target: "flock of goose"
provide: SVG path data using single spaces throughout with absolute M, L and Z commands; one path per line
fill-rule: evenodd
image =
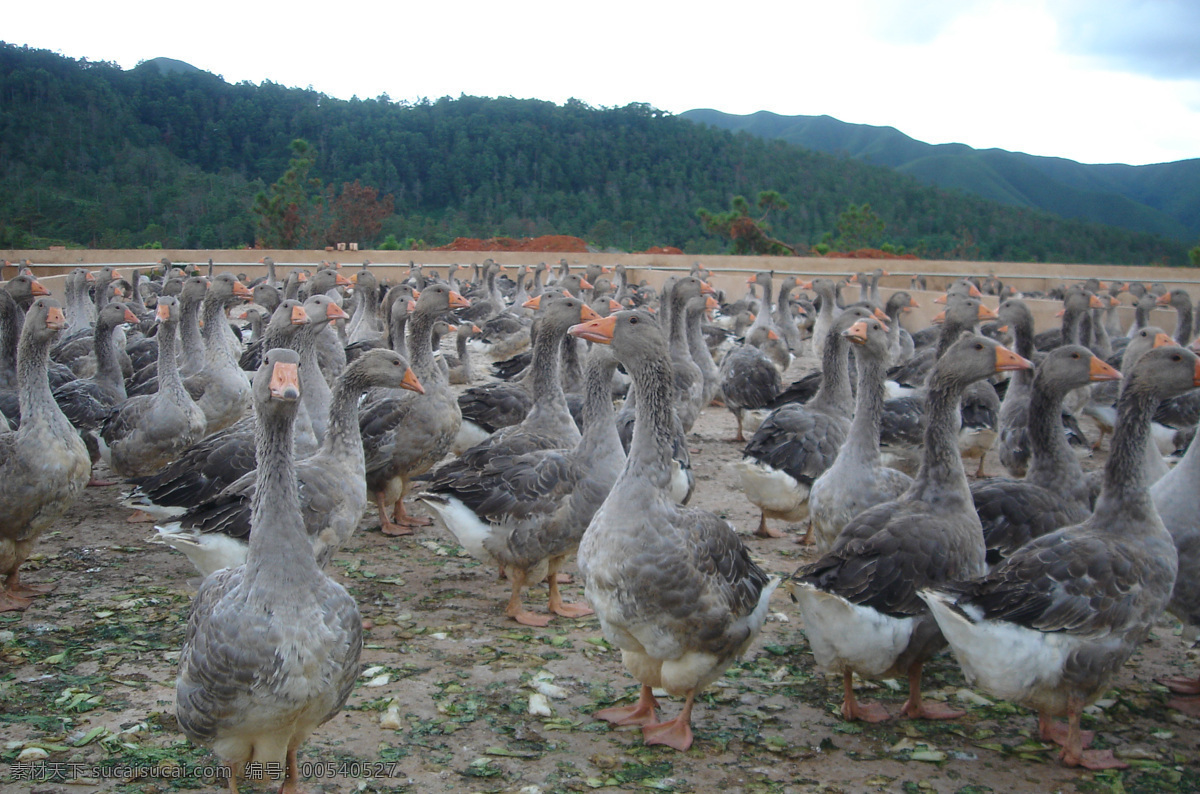
M 729 522 L 688 503 L 696 486 L 686 437 L 702 411 L 721 403 L 736 419 L 742 489 L 761 516 L 756 536 L 782 537 L 769 520 L 806 521 L 817 558 L 786 579 L 818 667 L 843 676 L 843 717 L 877 722 L 890 717 L 881 705 L 858 699 L 854 679 L 907 678 L 906 718 L 953 719 L 962 713 L 922 697 L 922 667 L 948 645 L 970 682 L 1038 712 L 1040 736 L 1062 744 L 1062 762 L 1095 770 L 1124 765 L 1110 750 L 1090 750 L 1079 720 L 1168 608 L 1189 627 L 1200 625 L 1200 447 L 1189 443 L 1200 409 L 1200 362 L 1191 348 L 1194 312 L 1187 292 L 1091 281 L 1060 290 L 1062 328 L 1035 336 L 1031 311 L 1020 296 L 991 277 L 953 282 L 933 327 L 909 334 L 900 321 L 917 303 L 903 290 L 881 301 L 876 274 L 808 282 L 758 273 L 741 299 L 719 294 L 701 266 L 654 289 L 596 266 L 522 269 L 512 278 L 490 259 L 468 281 L 455 265 L 442 278 L 415 265 L 399 284 L 382 283 L 367 265 L 348 278 L 335 265 L 278 276 L 267 258 L 268 275 L 253 282 L 229 273 L 190 275 L 164 261 L 153 277 L 106 268 L 69 274 L 62 304 L 28 271 L 0 288 L 0 430 L 0 493 L 0 610 L 23 610 L 47 590 L 19 578 L 39 535 L 68 511 L 102 461 L 133 488 L 121 497 L 136 519 L 158 521 L 158 539 L 185 554 L 204 577 L 190 614 L 176 682 L 179 727 L 233 768 L 232 790 L 249 762 L 279 764 L 288 792 L 298 785 L 297 749 L 314 730 L 341 710 L 358 675 L 363 626 L 355 600 L 323 570 L 374 501 L 383 534 L 405 536 L 434 521 L 404 504 L 416 502 L 433 514 L 470 554 L 498 568 L 511 586 L 504 615 L 529 626 L 594 614 L 641 689 L 637 702 L 594 714 L 616 725 L 640 725 L 645 743 L 688 749 L 694 700 L 756 639 L 781 578 L 764 573 Z M 1081 414 L 1111 434 L 1109 458 L 1099 477 L 1083 472 Z M 566 603 L 557 584 L 575 554 L 588 604 Z M 820 368 L 785 387 L 781 376 L 801 353 L 820 360 Z M 1171 337 L 1147 322 L 1154 306 L 1175 307 L 1178 325 Z M 1134 325 L 1121 329 L 1115 307 L 1126 288 L 1138 298 Z M 545 581 L 550 615 L 526 609 L 522 593 Z M 655 689 L 685 699 L 678 716 L 660 721 Z M 473 386 L 472 355 L 491 357 L 496 378 Z M 983 459 L 993 448 L 1011 477 L 982 479 Z M 1163 681 L 1180 695 L 1200 695 L 1200 678 Z M 1200 699 L 1180 698 L 1172 706 L 1200 716 Z M 1172 469 L 1162 455 L 1173 447 L 1188 450 Z M 859 287 L 857 303 L 842 298 L 848 283 Z M 453 333 L 457 358 L 439 351 Z M 984 305 L 984 292 L 1000 297 L 998 311 Z M 980 459 L 972 482 L 963 457 Z

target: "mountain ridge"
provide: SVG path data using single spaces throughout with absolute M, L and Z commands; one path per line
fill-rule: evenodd
M 1084 164 L 1066 158 L 1033 155 L 996 148 L 977 149 L 962 143 L 932 144 L 917 140 L 893 127 L 848 123 L 829 116 L 786 116 L 767 111 L 739 115 L 706 108 L 684 111 L 682 118 L 735 132 L 744 132 L 758 137 L 783 140 L 807 148 L 891 168 L 927 184 L 964 192 L 1013 206 L 1041 209 L 1064 217 L 1092 221 L 1186 241 L 1200 239 L 1200 158 L 1146 165 L 1110 164 Z

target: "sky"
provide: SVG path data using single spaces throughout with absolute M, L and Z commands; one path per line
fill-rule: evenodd
M 268 3 L 212 0 L 202 4 L 69 1 L 8 4 L 0 22 L 0 40 L 87 60 L 114 62 L 127 69 L 155 57 L 172 57 L 236 82 L 272 82 L 345 99 L 387 96 L 394 101 L 465 95 L 545 99 L 560 104 L 573 97 L 597 108 L 642 103 L 673 113 L 704 107 L 741 115 L 765 109 L 783 115 L 828 115 L 847 122 L 893 127 L 920 141 L 1005 149 L 1092 163 L 1144 164 L 1200 157 L 1200 0 L 772 0 L 702 3 L 619 0 L 572 2 L 394 2 Z

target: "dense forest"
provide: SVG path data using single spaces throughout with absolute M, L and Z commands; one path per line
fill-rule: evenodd
M 738 206 L 734 198 L 777 191 L 768 232 L 802 253 L 837 241 L 838 224 L 847 210 L 868 205 L 882 223 L 875 238 L 863 242 L 935 258 L 1183 265 L 1187 244 L 936 189 L 885 168 L 694 123 L 642 104 L 597 109 L 575 99 L 561 106 L 542 101 L 461 96 L 406 104 L 387 98 L 341 100 L 272 83 L 232 85 L 205 71 L 146 63 L 127 71 L 109 63 L 72 60 L 50 52 L 0 43 L 0 249 L 51 245 L 211 248 L 260 244 L 320 247 L 352 233 L 363 248 L 393 240 L 402 245 L 440 245 L 460 236 L 570 234 L 603 248 L 634 250 L 668 244 L 696 254 L 731 251 L 731 241 L 708 229 L 700 216 Z

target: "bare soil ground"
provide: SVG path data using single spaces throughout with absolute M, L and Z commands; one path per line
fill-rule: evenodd
M 330 572 L 350 589 L 368 622 L 362 677 L 345 710 L 320 729 L 302 751 L 308 792 L 543 792 L 646 789 L 681 792 L 904 792 L 1200 791 L 1199 723 L 1166 707 L 1167 693 L 1152 677 L 1197 670 L 1196 654 L 1182 643 L 1175 621 L 1165 618 L 1084 723 L 1133 768 L 1100 774 L 1066 769 L 1055 761 L 1057 748 L 1036 740 L 1036 720 L 1030 711 L 969 691 L 951 656 L 945 654 L 927 669 L 927 692 L 967 708 L 968 716 L 943 724 L 894 720 L 876 725 L 849 724 L 839 717 L 840 683 L 816 672 L 797 612 L 781 588 L 771 618 L 749 654 L 704 695 L 694 715 L 696 742 L 688 753 L 644 746 L 637 730 L 615 729 L 589 717 L 598 708 L 635 697 L 637 689 L 593 618 L 555 619 L 546 630 L 519 626 L 501 614 L 508 587 L 488 568 L 463 555 L 450 534 L 437 525 L 409 538 L 385 538 L 369 513 L 360 532 L 332 563 Z M 175 724 L 173 690 L 177 660 L 196 573 L 182 555 L 150 542 L 148 525 L 130 525 L 116 501 L 120 488 L 93 488 L 42 542 L 26 570 L 28 582 L 58 581 L 58 588 L 23 614 L 0 614 L 0 792 L 164 792 L 180 789 L 219 790 L 222 781 L 200 775 L 215 759 L 186 741 Z M 741 455 L 730 413 L 709 407 L 690 436 L 698 482 L 694 503 L 728 517 L 767 570 L 786 576 L 810 556 L 794 539 L 760 540 L 749 537 L 758 520 L 728 466 Z M 907 692 L 904 682 L 885 682 L 868 694 L 896 713 Z M 47 751 L 39 768 L 16 764 L 18 754 L 32 747 Z M 538 686 L 548 693 L 549 715 L 529 713 Z M 537 588 L 528 599 L 533 609 L 545 610 L 545 588 Z M 583 600 L 576 582 L 564 587 L 568 600 Z M 664 702 L 666 715 L 673 715 L 680 703 Z M 242 790 L 274 790 L 265 782 Z M 987 473 L 1002 473 L 993 456 Z

